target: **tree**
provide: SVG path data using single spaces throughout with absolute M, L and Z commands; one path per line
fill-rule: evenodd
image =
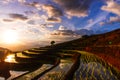
M 51 46 L 55 44 L 55 41 L 51 41 Z
M 88 38 L 90 36 L 86 35 L 83 35 L 82 38 Z

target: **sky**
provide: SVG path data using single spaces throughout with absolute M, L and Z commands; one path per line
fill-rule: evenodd
M 22 50 L 34 47 L 44 46 L 46 45 L 50 45 L 50 41 L 54 40 L 56 43 L 61 42 L 72 40 L 80 37 L 82 36 L 74 33 L 77 30 L 84 29 L 91 30 L 95 32 L 108 30 L 109 31 L 120 28 L 120 0 L 0 0 L 0 46 L 3 47 L 13 50 Z

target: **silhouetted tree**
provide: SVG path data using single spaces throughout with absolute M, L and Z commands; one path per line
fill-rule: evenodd
M 51 46 L 55 44 L 55 41 L 51 41 Z
M 86 35 L 83 35 L 82 38 L 88 38 L 90 36 Z

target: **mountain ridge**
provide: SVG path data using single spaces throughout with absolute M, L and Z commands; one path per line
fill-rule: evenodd
M 83 38 L 81 38 L 67 42 L 62 43 L 57 45 L 54 46 L 60 48 L 58 49 L 75 50 L 86 51 L 96 55 L 97 56 L 101 58 L 105 61 L 111 64 L 115 67 L 120 70 L 120 35 L 119 37 L 120 33 L 120 29 L 118 29 L 107 33 L 94 35 L 89 35 L 91 36 L 85 35 L 81 37 Z

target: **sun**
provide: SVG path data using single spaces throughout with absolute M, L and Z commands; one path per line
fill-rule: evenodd
M 18 40 L 18 35 L 16 31 L 12 30 L 8 30 L 4 32 L 3 35 L 3 41 L 8 44 L 12 44 L 17 42 Z

